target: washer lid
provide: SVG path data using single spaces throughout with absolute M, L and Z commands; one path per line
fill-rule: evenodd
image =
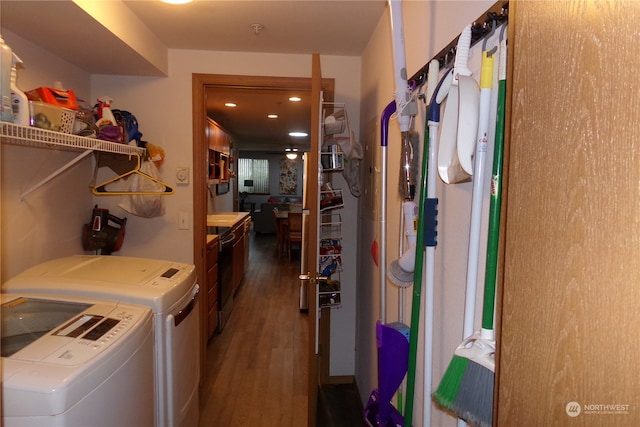
M 1 285 L 4 292 L 50 293 L 72 295 L 79 295 L 123 301 L 150 306 L 155 313 L 165 312 L 184 296 L 196 282 L 195 266 L 168 261 L 133 257 L 82 255 L 56 259 L 34 266 Z
M 51 331 L 67 322 L 93 305 L 87 303 L 38 299 L 32 298 L 19 297 L 3 303 L 0 308 L 1 324 L 1 357 L 9 357 L 36 341 Z

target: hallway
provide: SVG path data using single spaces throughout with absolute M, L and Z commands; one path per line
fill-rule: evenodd
M 234 307 L 228 324 L 223 333 L 214 335 L 208 344 L 207 367 L 207 379 L 201 388 L 200 403 L 200 427 L 234 426 L 269 427 L 302 427 L 307 425 L 307 356 L 308 316 L 299 312 L 299 265 L 295 254 L 293 262 L 276 256 L 275 236 L 252 233 L 250 261 L 246 276 L 234 299 Z M 348 385 L 325 386 L 319 394 L 317 427 L 350 427 L 362 425 L 362 409 L 355 387 Z
M 269 426 L 292 427 L 305 426 L 307 422 L 307 315 L 299 312 L 298 263 L 275 257 L 275 239 L 273 235 L 257 235 L 252 232 L 249 268 L 242 284 L 234 298 L 233 311 L 224 332 L 213 336 L 208 345 L 207 380 L 201 390 L 201 427 L 226 426 Z

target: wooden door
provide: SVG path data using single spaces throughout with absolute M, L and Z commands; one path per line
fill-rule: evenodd
M 511 1 L 509 24 L 510 74 L 510 135 L 508 149 L 506 205 L 505 260 L 501 302 L 501 331 L 498 354 L 496 426 L 640 426 L 640 388 L 637 371 L 640 342 L 636 337 L 640 327 L 640 293 L 637 288 L 640 271 L 640 146 L 637 142 L 640 102 L 636 72 L 640 67 L 640 46 L 637 25 L 640 2 L 611 0 L 586 2 L 556 0 L 548 2 Z

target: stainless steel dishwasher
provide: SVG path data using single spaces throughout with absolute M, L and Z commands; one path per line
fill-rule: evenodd
M 220 251 L 218 260 L 219 272 L 219 312 L 218 333 L 222 332 L 228 320 L 233 308 L 233 296 L 234 292 L 233 285 L 233 247 L 235 235 L 229 227 L 223 232 L 221 227 L 218 228 L 220 234 L 219 245 Z

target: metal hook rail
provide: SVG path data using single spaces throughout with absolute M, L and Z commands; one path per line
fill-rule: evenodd
M 496 27 L 508 21 L 508 13 L 509 1 L 504 2 L 497 2 L 473 23 L 472 27 L 471 46 L 473 46 L 485 38 L 493 33 Z M 456 51 L 459 36 L 457 36 L 416 73 L 408 80 L 409 87 L 414 89 L 426 83 L 429 64 L 433 59 L 438 60 L 441 69 L 452 66 Z

